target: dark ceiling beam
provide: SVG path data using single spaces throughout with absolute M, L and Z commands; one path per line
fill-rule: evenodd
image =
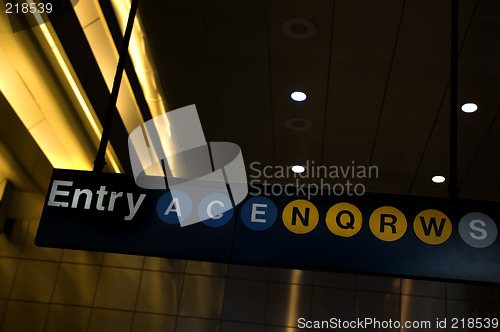
M 451 74 L 449 79 L 445 88 L 436 113 L 434 121 L 430 130 L 422 153 L 419 160 L 418 166 L 414 174 L 410 188 L 409 193 L 412 193 L 413 189 L 414 188 L 426 153 L 430 144 L 431 139 L 435 129 L 437 123 L 438 123 L 440 114 L 444 104 L 447 98 L 446 98 L 451 85 Z M 479 0 L 476 0 L 473 10 L 459 46 L 457 57 L 459 57 L 462 52 L 465 42 L 467 38 L 478 7 Z M 469 172 L 472 167 L 475 158 L 470 164 L 460 182 L 460 184 L 463 184 Z M 476 156 L 477 157 L 480 148 L 486 139 L 486 135 L 485 135 L 481 144 L 477 151 Z
M 459 16 L 458 0 L 451 0 L 451 43 L 450 62 L 451 66 L 450 91 L 450 150 L 449 170 L 450 178 L 448 190 L 451 199 L 457 199 L 459 190 L 458 185 L 458 177 L 457 173 L 458 155 L 458 59 L 459 53 L 458 38 L 458 24 Z

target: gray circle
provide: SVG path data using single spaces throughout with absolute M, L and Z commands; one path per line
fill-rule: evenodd
M 489 246 L 497 239 L 498 230 L 495 221 L 487 215 L 479 212 L 471 212 L 462 217 L 459 223 L 459 233 L 463 241 L 469 245 L 476 248 L 484 248 Z

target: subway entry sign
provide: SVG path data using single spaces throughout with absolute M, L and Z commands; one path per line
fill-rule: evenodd
M 460 200 L 454 202 L 443 198 L 372 194 L 361 196 L 324 197 L 270 196 L 250 192 L 244 201 L 231 210 L 218 210 L 222 205 L 231 204 L 230 197 L 214 197 L 209 195 L 196 206 L 179 190 L 150 190 L 138 188 L 131 175 L 98 173 L 67 170 L 54 170 L 36 238 L 36 244 L 40 246 L 133 254 L 245 264 L 396 276 L 414 278 L 500 283 L 500 240 L 497 235 L 500 217 L 500 205 L 495 202 Z M 180 228 L 179 218 L 193 213 L 210 217 L 202 222 Z

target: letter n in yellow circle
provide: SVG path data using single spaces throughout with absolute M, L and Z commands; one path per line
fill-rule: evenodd
M 287 205 L 284 209 L 282 215 L 283 222 L 287 229 L 296 234 L 305 234 L 313 230 L 318 224 L 319 216 L 317 208 L 310 202 L 306 200 L 294 200 Z
M 371 215 L 369 221 L 369 225 L 372 232 L 376 237 L 384 241 L 393 241 L 397 240 L 403 236 L 406 231 L 407 227 L 407 222 L 406 218 L 402 212 L 396 208 L 389 206 L 385 206 L 376 209 Z
M 433 209 L 429 209 L 421 212 L 415 217 L 413 225 L 415 234 L 419 237 L 420 240 L 428 244 L 435 245 L 445 242 L 450 236 L 452 232 L 452 225 L 450 220 L 443 212 Z
M 328 211 L 326 217 L 326 222 L 327 226 L 332 233 L 339 236 L 344 237 L 350 237 L 354 235 L 359 232 L 362 226 L 362 215 L 359 209 L 355 206 L 349 203 L 338 203 L 331 207 Z

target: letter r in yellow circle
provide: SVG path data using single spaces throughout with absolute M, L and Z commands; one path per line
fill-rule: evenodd
M 287 229 L 296 234 L 305 234 L 313 230 L 318 224 L 319 216 L 317 208 L 310 202 L 306 200 L 294 200 L 287 205 L 284 209 L 282 214 L 282 218 L 283 222 Z
M 402 212 L 398 209 L 390 206 L 385 206 L 376 209 L 371 215 L 369 221 L 369 225 L 372 232 L 376 237 L 384 241 L 393 241 L 397 240 L 402 237 L 405 233 L 407 228 L 407 222 L 406 218 Z

